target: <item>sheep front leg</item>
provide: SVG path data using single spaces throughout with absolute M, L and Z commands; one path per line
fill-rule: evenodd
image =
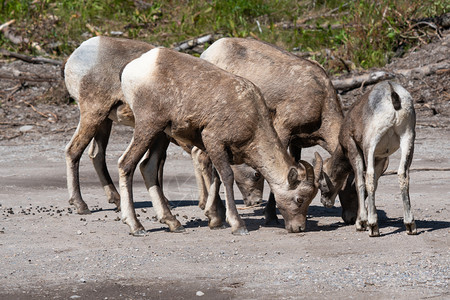
M 413 235 L 417 234 L 417 231 L 414 219 L 413 213 L 411 212 L 411 208 L 409 190 L 409 170 L 412 160 L 414 149 L 414 142 L 415 134 L 413 130 L 411 130 L 403 135 L 400 139 L 401 158 L 400 163 L 398 170 L 398 178 L 401 191 L 402 198 L 404 209 L 404 222 L 406 229 L 408 235 Z
M 235 203 L 233 188 L 234 178 L 233 172 L 230 165 L 227 162 L 227 160 L 217 161 L 215 163 L 213 159 L 213 164 L 215 165 L 221 179 L 223 183 L 225 188 L 226 206 L 226 217 L 227 221 L 231 226 L 233 235 L 247 235 L 248 231 L 243 221 L 240 217 L 237 210 Z
M 97 132 L 91 144 L 89 151 L 89 156 L 93 164 L 100 181 L 103 187 L 109 203 L 114 203 L 119 211 L 120 209 L 120 196 L 113 183 L 107 168 L 105 157 L 105 153 L 110 135 L 112 124 L 112 120 L 108 119 L 105 119 L 102 124 L 100 124 Z
M 146 187 L 150 195 L 150 197 L 158 218 L 160 222 L 168 225 L 171 232 L 183 232 L 186 230 L 171 212 L 167 198 L 164 196 L 162 188 L 162 174 L 167 148 L 170 142 L 169 138 L 164 133 L 160 133 L 154 140 L 150 148 L 140 166 L 140 170 L 143 176 Z
M 233 235 L 244 235 L 248 234 L 245 224 L 239 215 L 235 203 L 233 188 L 234 180 L 234 175 L 231 167 L 229 163 L 229 158 L 224 146 L 217 143 L 216 134 L 210 133 L 206 130 L 203 130 L 202 135 L 203 142 L 213 164 L 216 169 L 225 188 L 226 216 L 226 221 L 230 224 Z M 218 191 L 213 184 L 209 192 L 208 201 L 212 201 L 213 197 Z

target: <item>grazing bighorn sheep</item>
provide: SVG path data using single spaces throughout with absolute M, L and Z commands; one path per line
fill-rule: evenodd
M 129 63 L 124 69 L 121 75 L 123 94 L 135 117 L 135 128 L 132 141 L 119 160 L 120 187 L 122 219 L 130 228 L 132 234 L 139 235 L 146 232 L 136 217 L 133 204 L 131 184 L 135 167 L 150 146 L 150 158 L 153 154 L 152 149 L 154 145 L 158 145 L 155 140 L 163 136 L 164 131 L 176 139 L 195 146 L 207 152 L 225 187 L 226 203 L 226 216 L 234 234 L 248 234 L 245 224 L 239 216 L 234 202 L 233 187 L 234 178 L 230 163 L 237 164 L 245 162 L 260 172 L 268 182 L 276 196 L 277 203 L 286 223 L 286 229 L 290 232 L 298 232 L 305 228 L 307 208 L 317 192 L 318 176 L 322 168 L 322 160 L 317 153 L 316 168 L 303 161 L 296 165 L 281 143 L 270 121 L 269 113 L 259 89 L 248 80 L 231 74 L 203 60 L 165 48 L 155 48 Z M 214 226 L 217 216 L 214 199 L 220 184 L 217 175 L 213 180 L 204 213 L 210 218 L 210 226 Z M 161 189 L 148 190 L 152 193 L 162 193 Z M 157 163 L 152 172 L 157 172 Z
M 338 191 L 343 184 L 343 180 L 353 169 L 357 187 L 359 203 L 358 214 L 356 225 L 356 230 L 364 230 L 368 227 L 370 236 L 379 236 L 379 231 L 375 201 L 375 195 L 378 179 L 387 167 L 388 157 L 400 148 L 401 152 L 401 158 L 398 170 L 398 176 L 404 208 L 404 221 L 408 235 L 417 233 L 413 215 L 411 212 L 409 192 L 409 169 L 413 157 L 415 133 L 415 112 L 411 95 L 401 86 L 394 82 L 386 81 L 376 85 L 351 106 L 342 126 L 339 137 L 340 144 L 324 166 L 324 175 L 321 181 L 322 202 L 332 205 Z M 366 200 L 365 193 L 368 195 Z
M 342 108 L 334 88 L 324 69 L 316 63 L 301 58 L 267 43 L 251 39 L 231 38 L 221 38 L 205 50 L 200 57 L 232 73 L 248 79 L 260 88 L 272 116 L 274 127 L 281 141 L 284 148 L 290 148 L 291 155 L 298 161 L 301 154 L 301 148 L 320 145 L 330 153 L 334 151 L 338 144 L 338 137 L 343 118 Z M 354 187 L 346 189 L 349 199 L 341 197 L 343 209 L 342 217 L 348 223 L 354 223 L 356 218 L 356 205 L 352 205 L 352 202 L 357 203 Z M 273 197 L 270 197 L 266 210 L 266 223 L 276 219 L 275 207 Z
M 105 161 L 105 153 L 109 138 L 113 121 L 128 126 L 134 126 L 134 117 L 128 105 L 124 102 L 119 79 L 119 73 L 129 61 L 154 48 L 154 46 L 143 42 L 126 39 L 103 37 L 94 37 L 84 42 L 76 49 L 63 66 L 63 74 L 69 94 L 76 100 L 80 109 L 80 122 L 76 131 L 66 148 L 67 179 L 70 198 L 69 202 L 75 206 L 79 214 L 86 214 L 91 212 L 82 198 L 79 183 L 79 161 L 84 150 L 92 139 L 93 140 L 89 152 L 90 157 L 110 203 L 115 203 L 119 209 L 120 197 L 110 177 Z M 200 192 L 199 206 L 204 208 L 211 179 L 211 171 L 201 173 L 197 180 L 201 188 Z M 198 149 L 191 153 L 197 170 L 211 168 L 209 160 L 206 155 Z M 252 188 L 247 182 L 238 178 L 236 183 L 243 192 Z M 249 196 L 260 200 L 261 195 L 256 191 Z M 190 152 L 189 147 L 183 147 L 186 151 Z M 255 181 L 258 177 L 249 177 Z M 153 185 L 148 180 L 146 184 Z M 151 176 L 151 180 L 157 179 Z M 163 220 L 162 216 L 157 216 Z
M 110 203 L 115 203 L 119 208 L 120 202 L 120 197 L 111 179 L 107 169 L 105 158 L 105 152 L 109 138 L 113 121 L 130 126 L 134 126 L 134 119 L 130 110 L 124 102 L 118 75 L 120 71 L 129 61 L 154 48 L 154 46 L 147 43 L 125 39 L 121 39 L 105 37 L 94 37 L 84 42 L 74 51 L 65 64 L 64 71 L 65 84 L 69 93 L 77 102 L 80 110 L 80 120 L 77 128 L 71 140 L 66 147 L 67 181 L 70 199 L 69 203 L 75 206 L 79 214 L 87 214 L 91 212 L 82 198 L 79 183 L 79 162 L 83 152 L 92 139 L 93 141 L 89 150 L 89 154 Z

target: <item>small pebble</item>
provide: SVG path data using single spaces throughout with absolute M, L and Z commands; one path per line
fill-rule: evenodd
M 201 291 L 197 291 L 196 294 L 198 296 L 204 296 L 204 293 Z
M 27 132 L 33 129 L 35 127 L 31 125 L 24 125 L 26 126 L 21 126 L 19 129 L 20 132 Z

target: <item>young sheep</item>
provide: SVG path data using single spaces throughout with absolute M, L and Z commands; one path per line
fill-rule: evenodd
M 404 221 L 408 235 L 417 233 L 413 215 L 411 211 L 409 191 L 409 169 L 413 157 L 415 133 L 415 112 L 411 95 L 401 86 L 393 81 L 380 82 L 353 104 L 345 118 L 339 136 L 339 145 L 328 161 L 324 166 L 320 187 L 322 195 L 321 201 L 328 204 L 333 203 L 337 193 L 343 185 L 343 179 L 353 170 L 355 174 L 359 205 L 356 226 L 356 230 L 364 230 L 368 227 L 370 236 L 379 236 L 379 229 L 377 221 L 377 214 L 375 204 L 375 195 L 378 179 L 387 167 L 388 157 L 400 148 L 401 152 L 401 158 L 398 170 L 398 177 L 404 208 Z M 365 196 L 367 191 L 367 201 Z
M 307 208 L 317 192 L 318 178 L 322 168 L 322 160 L 317 153 L 315 168 L 302 160 L 297 166 L 282 145 L 270 121 L 269 113 L 259 89 L 248 80 L 231 74 L 201 59 L 163 48 L 156 48 L 129 63 L 124 69 L 121 75 L 123 94 L 135 117 L 135 129 L 132 141 L 119 160 L 120 189 L 121 203 L 123 221 L 130 227 L 132 234 L 140 235 L 146 232 L 136 217 L 133 204 L 131 184 L 133 174 L 137 164 L 149 147 L 150 158 L 153 154 L 152 148 L 160 144 L 154 141 L 164 136 L 165 132 L 176 139 L 198 147 L 208 153 L 225 187 L 226 201 L 226 217 L 231 226 L 233 234 L 248 234 L 244 223 L 239 216 L 234 201 L 233 186 L 234 176 L 230 164 L 247 163 L 261 173 L 268 182 L 276 196 L 277 203 L 286 223 L 286 229 L 290 232 L 298 232 L 305 229 Z M 205 209 L 205 213 L 213 224 L 215 219 L 214 196 L 218 190 L 220 183 L 216 176 L 213 181 Z M 157 187 L 149 193 L 163 193 Z M 156 173 L 157 163 L 152 171 Z

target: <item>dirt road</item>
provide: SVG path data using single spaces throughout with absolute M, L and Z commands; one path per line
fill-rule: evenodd
M 20 83 L 16 80 L 1 80 L 0 86 L 0 299 L 317 299 L 449 299 L 450 263 L 450 214 L 449 210 L 450 188 L 450 165 L 450 70 L 442 70 L 437 74 L 397 79 L 412 93 L 418 118 L 416 146 L 411 175 L 411 199 L 419 235 L 406 236 L 403 222 L 403 209 L 396 176 L 382 176 L 377 192 L 377 204 L 381 237 L 369 238 L 367 232 L 356 232 L 354 226 L 345 226 L 340 217 L 340 206 L 330 209 L 323 208 L 317 196 L 310 207 L 307 233 L 287 234 L 283 226 L 265 227 L 262 208 L 245 209 L 239 200 L 240 212 L 250 232 L 248 236 L 232 236 L 230 228 L 212 231 L 208 228 L 206 218 L 197 206 L 197 192 L 190 159 L 176 148 L 172 148 L 165 169 L 165 192 L 174 205 L 173 212 L 186 228 L 186 233 L 167 233 L 167 227 L 154 220 L 155 215 L 140 175 L 136 173 L 134 189 L 137 211 L 143 224 L 149 231 L 148 236 L 141 238 L 132 237 L 104 195 L 87 154 L 83 156 L 80 169 L 82 193 L 93 214 L 86 216 L 75 215 L 68 203 L 65 175 L 64 147 L 74 130 L 78 120 L 77 106 L 64 104 L 56 86 L 46 83 Z M 446 30 L 441 38 L 386 66 L 386 70 L 412 68 L 450 60 L 450 31 Z M 129 142 L 131 129 L 116 126 L 106 155 L 113 178 L 117 182 L 117 160 Z M 51 65 L 33 65 L 17 61 L 0 60 L 0 68 L 6 72 L 24 72 L 44 76 L 59 76 L 59 68 Z M 342 95 L 343 106 L 348 107 L 365 89 L 357 89 Z M 389 170 L 397 169 L 399 153 L 391 159 Z M 304 158 L 311 161 L 313 149 L 307 149 Z M 57 103 L 42 104 L 49 96 Z
M 155 214 L 148 199 L 140 174 L 136 174 L 134 190 L 137 210 L 144 225 L 149 231 L 148 236 L 140 238 L 130 236 L 126 225 L 118 220 L 118 215 L 107 202 L 87 155 L 83 156 L 81 167 L 82 192 L 93 213 L 87 216 L 75 215 L 67 200 L 64 155 L 65 138 L 58 134 L 26 139 L 26 134 L 20 138 L 0 143 L 0 157 L 0 299 L 94 299 L 189 299 L 193 298 L 216 299 L 347 299 L 351 298 L 440 299 L 449 298 L 450 253 L 449 249 L 450 215 L 448 207 L 450 195 L 448 171 L 420 171 L 411 173 L 411 198 L 419 234 L 415 236 L 406 236 L 402 219 L 403 210 L 396 176 L 382 176 L 376 200 L 382 237 L 369 239 L 367 232 L 356 232 L 353 226 L 345 226 L 340 217 L 340 207 L 329 209 L 323 208 L 317 196 L 310 207 L 307 233 L 287 234 L 282 224 L 278 227 L 264 227 L 262 208 L 239 210 L 250 231 L 249 236 L 232 236 L 230 228 L 210 231 L 204 213 L 196 206 L 197 192 L 190 159 L 176 148 L 171 148 L 165 171 L 165 191 L 175 206 L 173 212 L 187 229 L 181 234 L 169 233 L 166 226 L 155 221 Z M 418 128 L 413 169 L 450 167 L 450 130 Z M 125 148 L 130 134 L 129 128 L 116 127 L 108 153 L 108 160 L 113 179 L 117 182 L 117 159 Z M 389 170 L 396 170 L 399 154 L 391 160 Z M 306 159 L 312 159 L 312 149 L 307 150 Z

